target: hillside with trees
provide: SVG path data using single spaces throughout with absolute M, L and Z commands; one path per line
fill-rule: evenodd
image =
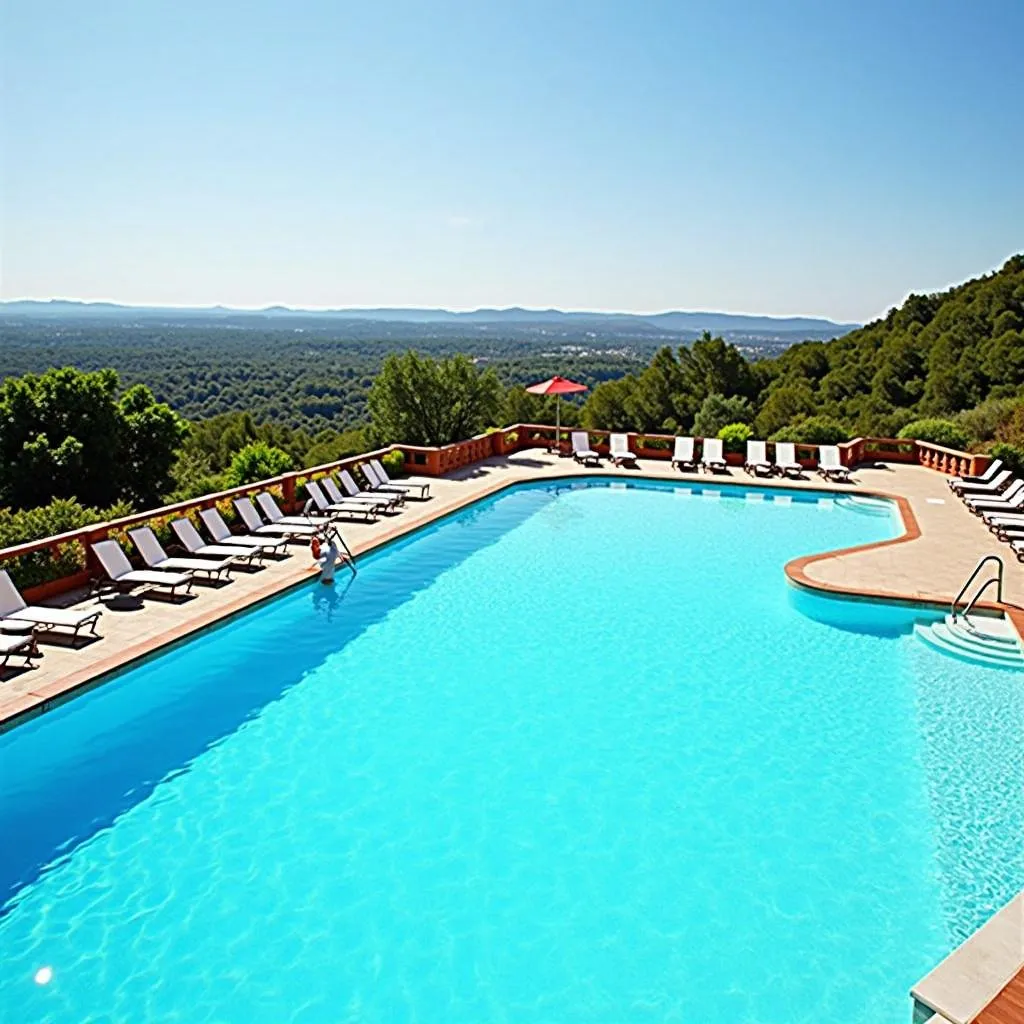
M 1024 390 L 1024 256 L 1016 255 L 997 272 L 934 295 L 912 295 L 884 318 L 829 342 L 811 341 L 790 347 L 778 357 L 750 362 L 733 346 L 707 335 L 689 347 L 659 350 L 645 370 L 599 386 L 585 403 L 584 420 L 588 425 L 645 431 L 691 431 L 703 433 L 723 420 L 748 423 L 756 436 L 812 442 L 839 435 L 914 436 L 916 422 L 959 420 L 959 433 L 935 426 L 945 439 L 971 444 L 994 440 L 999 424 Z

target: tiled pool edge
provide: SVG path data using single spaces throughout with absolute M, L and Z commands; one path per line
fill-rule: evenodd
M 911 993 L 916 1007 L 923 1006 L 954 1024 L 969 1024 L 977 1019 L 1024 967 L 1024 891 L 996 913 L 912 988 Z
M 856 554 L 914 542 L 924 535 L 909 500 L 903 496 L 879 491 L 858 490 L 856 493 L 893 502 L 899 510 L 904 529 L 901 535 L 881 541 L 798 557 L 785 564 L 784 570 L 789 581 L 797 587 L 838 597 L 948 609 L 953 595 L 933 594 L 907 594 L 899 591 L 843 586 L 815 579 L 808 574 L 807 569 L 811 565 Z M 1024 610 L 1006 602 L 980 601 L 975 607 L 987 611 L 1005 614 L 1024 642 Z
M 158 635 L 153 636 L 39 688 L 29 690 L 0 711 L 0 734 L 61 704 L 163 650 L 226 621 L 315 578 L 317 569 L 310 565 L 236 600 L 209 610 Z M 803 556 L 788 562 L 783 569 L 788 579 L 794 585 L 840 597 L 934 607 L 948 606 L 951 597 L 845 587 L 813 579 L 805 572 L 809 565 L 885 547 L 910 543 L 922 537 L 922 531 L 907 497 L 862 487 L 840 491 L 813 481 L 797 488 L 781 482 L 752 478 L 720 483 L 735 487 L 839 495 L 856 495 L 893 502 L 898 507 L 904 527 L 903 535 L 877 542 Z M 596 472 L 562 471 L 539 476 L 500 480 L 409 519 L 400 520 L 384 533 L 350 545 L 357 557 L 382 548 L 422 528 L 429 526 L 510 488 L 534 482 L 599 479 L 651 480 L 664 482 L 707 483 L 707 478 L 694 474 L 636 476 L 609 466 Z M 983 602 L 977 607 L 1007 613 L 1024 638 L 1024 610 Z

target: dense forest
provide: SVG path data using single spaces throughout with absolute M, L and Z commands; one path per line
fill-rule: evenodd
M 344 430 L 365 423 L 367 395 L 373 379 L 388 353 L 409 346 L 409 332 L 399 332 L 399 341 L 380 330 L 371 338 L 297 328 L 289 329 L 132 325 L 118 323 L 25 321 L 4 326 L 0 335 L 0 378 L 41 372 L 52 366 L 73 366 L 84 370 L 115 369 L 126 386 L 143 382 L 157 398 L 193 422 L 232 412 L 247 413 L 255 421 L 316 433 L 325 429 Z M 437 331 L 416 337 L 416 350 L 438 357 L 466 351 L 480 367 L 493 367 L 505 384 L 529 383 L 559 372 L 570 372 L 592 385 L 639 368 L 654 350 L 649 342 L 636 342 L 622 349 L 576 341 L 544 344 L 540 341 L 458 335 Z

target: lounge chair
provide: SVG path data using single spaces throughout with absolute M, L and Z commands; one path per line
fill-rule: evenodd
M 155 570 L 184 571 L 194 574 L 203 572 L 210 580 L 223 579 L 225 573 L 236 566 L 237 560 L 242 557 L 241 553 L 214 560 L 199 558 L 169 557 L 149 526 L 129 531 L 129 535 L 148 567 Z
M 355 480 L 347 469 L 341 469 L 338 475 L 342 490 L 339 490 L 338 485 L 332 478 L 325 478 L 323 484 L 329 495 L 336 494 L 340 497 L 331 500 L 363 501 L 372 503 L 386 511 L 396 511 L 399 505 L 405 501 L 405 495 L 400 493 L 382 491 L 374 492 L 360 488 Z
M 8 668 L 9 658 L 16 656 L 21 656 L 25 658 L 27 667 L 33 668 L 31 659 L 39 654 L 34 634 L 31 630 L 26 633 L 8 634 L 0 632 L 0 669 Z
M 609 456 L 614 466 L 620 466 L 627 463 L 635 467 L 637 463 L 637 456 L 628 448 L 628 438 L 626 434 L 618 433 L 614 433 L 610 435 L 610 452 Z
M 762 440 L 747 440 L 746 445 L 746 457 L 744 468 L 747 472 L 755 475 L 771 475 L 774 469 L 768 458 L 766 442 Z
M 989 525 L 991 530 L 995 532 L 998 538 L 1003 541 L 1024 540 L 1024 516 L 1015 521 L 997 522 Z
M 321 526 L 315 520 L 308 516 L 288 516 L 284 515 L 271 494 L 267 492 L 262 492 L 256 495 L 256 501 L 262 513 L 271 524 L 282 525 L 304 525 Z M 330 519 L 342 518 L 372 521 L 376 519 L 373 509 L 368 507 L 353 505 L 327 514 Z
M 850 479 L 850 469 L 841 463 L 838 445 L 819 445 L 818 452 L 818 465 L 817 470 L 818 474 L 828 479 L 845 481 Z
M 974 514 L 982 514 L 986 512 L 995 513 L 1012 514 L 1024 507 L 1024 480 L 1016 480 L 999 497 L 971 497 L 965 498 L 965 504 Z
M 724 441 L 719 438 L 705 438 L 702 442 L 702 450 L 700 465 L 703 470 L 718 473 L 727 472 L 727 463 L 724 457 Z
M 187 517 L 171 521 L 171 526 L 178 539 L 190 554 L 200 557 L 219 558 L 235 558 L 246 561 L 251 565 L 256 560 L 262 560 L 263 548 L 256 546 L 245 546 L 218 544 L 207 544 L 199 533 L 194 524 Z
M 956 477 L 950 478 L 947 482 L 949 487 L 959 494 L 965 489 L 970 490 L 977 486 L 986 484 L 991 481 L 1002 468 L 1002 461 L 996 458 L 987 468 L 983 474 L 975 476 Z
M 1024 508 L 1015 512 L 1009 513 L 996 511 L 990 512 L 982 512 L 982 518 L 991 531 L 997 532 L 1006 529 L 1019 530 L 1024 529 Z
M 285 537 L 268 535 L 257 537 L 250 534 L 234 535 L 230 530 L 216 507 L 199 511 L 200 516 L 210 535 L 217 544 L 258 549 L 266 553 L 275 554 L 287 553 L 283 549 L 287 542 Z
M 380 460 L 374 458 L 360 465 L 370 490 L 379 490 L 391 493 L 400 493 L 411 497 L 415 496 L 419 500 L 427 500 L 430 496 L 430 483 L 412 480 L 399 482 L 392 480 Z
M 697 465 L 694 454 L 695 443 L 694 438 L 689 436 L 684 437 L 676 436 L 674 442 L 674 450 L 670 465 L 680 470 L 696 471 Z
M 781 474 L 788 477 L 803 478 L 804 468 L 797 460 L 795 454 L 795 444 L 786 442 L 775 442 L 775 469 Z
M 246 497 L 233 500 L 234 504 L 244 525 L 250 534 L 257 536 L 269 536 L 282 537 L 288 540 L 298 540 L 307 541 L 323 528 L 305 519 L 302 524 L 282 524 L 278 522 L 265 523 L 250 499 Z
M 97 623 L 102 613 L 100 609 L 83 610 L 52 608 L 44 606 L 28 605 L 5 570 L 0 570 L 0 620 L 9 620 L 36 625 L 47 631 L 68 629 L 76 638 L 82 629 L 89 628 L 93 635 L 98 635 L 96 629 Z
M 365 518 L 365 514 L 369 512 L 375 517 L 382 509 L 383 502 L 379 500 L 371 503 L 343 499 L 337 502 L 333 502 L 329 500 L 319 482 L 311 480 L 306 483 L 306 490 L 313 502 L 317 511 L 324 516 L 333 517 L 345 517 L 351 514 Z
M 167 587 L 173 595 L 179 587 L 185 587 L 186 591 L 190 591 L 193 584 L 192 573 L 133 569 L 127 557 L 117 541 L 107 539 L 90 546 L 110 582 L 119 590 L 129 590 L 140 586 L 147 587 Z
M 1012 476 L 1012 471 L 1007 468 L 998 472 L 988 482 L 968 486 L 963 484 L 957 493 L 965 499 L 969 497 L 997 497 L 1010 481 Z
M 573 431 L 571 434 L 572 456 L 575 461 L 583 465 L 600 465 L 600 457 L 598 453 L 590 448 L 588 434 L 584 431 Z

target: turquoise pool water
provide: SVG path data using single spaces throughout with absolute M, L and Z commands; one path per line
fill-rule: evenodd
M 970 666 L 924 647 L 909 634 L 911 611 L 815 598 L 787 587 L 781 567 L 798 554 L 880 539 L 898 532 L 893 516 L 825 499 L 596 482 L 588 486 L 531 486 L 504 493 L 366 561 L 352 585 L 306 586 L 0 737 L 0 1020 L 15 1022 L 350 1022 L 645 1021 L 884 1024 L 909 1021 L 908 987 L 1024 883 L 1024 776 L 1022 674 Z

